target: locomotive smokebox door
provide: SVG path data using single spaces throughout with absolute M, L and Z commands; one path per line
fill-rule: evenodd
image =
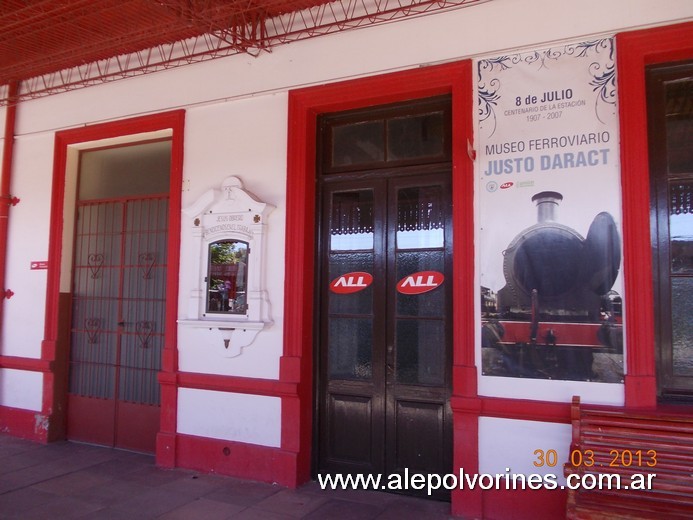
M 611 289 L 618 275 L 621 258 L 620 240 L 616 224 L 610 213 L 602 212 L 597 215 L 590 226 L 584 245 L 583 263 L 584 269 L 584 282 L 595 294 L 604 295 Z

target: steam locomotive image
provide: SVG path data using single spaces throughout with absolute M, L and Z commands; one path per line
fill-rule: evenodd
M 537 208 L 537 223 L 521 231 L 502 253 L 505 285 L 496 293 L 482 286 L 482 344 L 484 355 L 484 374 L 568 380 L 599 380 L 593 366 L 596 353 L 623 354 L 621 296 L 612 289 L 619 272 L 621 261 L 621 243 L 616 224 L 611 214 L 604 212 L 595 215 L 585 239 L 573 229 L 558 222 L 557 209 L 564 196 L 557 192 L 543 191 L 531 197 Z M 622 365 L 613 369 L 622 375 Z

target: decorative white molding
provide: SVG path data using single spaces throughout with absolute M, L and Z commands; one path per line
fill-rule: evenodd
M 213 331 L 203 335 L 206 339 L 203 343 L 217 349 L 222 357 L 234 357 L 242 354 L 242 349 L 252 344 L 259 332 L 272 324 L 269 299 L 265 286 L 265 246 L 266 218 L 275 207 L 260 201 L 244 189 L 241 180 L 234 176 L 228 176 L 218 189 L 207 190 L 194 204 L 183 210 L 184 226 L 187 225 L 194 242 L 189 254 L 194 255 L 190 275 L 195 278 L 188 299 L 186 313 L 178 321 L 179 326 Z M 240 241 L 248 244 L 247 271 L 247 283 L 245 289 L 245 309 L 235 312 L 208 309 L 210 289 L 208 285 L 210 245 L 221 241 Z

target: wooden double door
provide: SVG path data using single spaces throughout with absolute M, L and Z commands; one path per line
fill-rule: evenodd
M 318 362 L 318 473 L 443 474 L 450 472 L 452 461 L 452 426 L 450 405 L 452 285 L 451 258 L 452 246 L 450 173 L 446 168 L 423 173 L 415 168 L 386 171 L 323 183 L 321 190 Z

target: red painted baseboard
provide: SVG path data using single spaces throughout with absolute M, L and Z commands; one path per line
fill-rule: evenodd
M 24 439 L 30 440 L 42 443 L 48 443 L 49 418 L 37 411 L 0 406 L 0 432 Z
M 302 483 L 296 480 L 297 454 L 277 448 L 185 435 L 176 435 L 175 443 L 176 449 L 176 466 L 187 468 L 207 473 L 212 473 L 271 483 L 276 483 L 293 489 Z
M 567 491 L 559 489 L 550 490 L 545 489 L 503 490 L 489 490 L 483 492 L 484 518 L 490 520 L 534 520 L 539 518 L 547 520 L 554 519 L 564 519 L 566 512 Z

